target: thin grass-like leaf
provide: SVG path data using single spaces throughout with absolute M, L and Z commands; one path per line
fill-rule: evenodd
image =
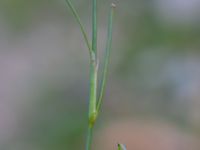
M 89 39 L 86 33 L 86 31 L 84 27 L 78 14 L 75 8 L 70 0 L 65 0 L 65 1 L 72 12 L 75 18 L 80 26 L 81 31 L 83 35 L 84 39 L 89 50 L 90 55 L 92 58 L 92 49 L 91 45 L 89 41 Z
M 109 16 L 108 31 L 107 36 L 107 40 L 105 52 L 103 68 L 103 74 L 101 80 L 100 92 L 97 104 L 97 112 L 99 112 L 102 102 L 103 97 L 105 92 L 106 81 L 108 69 L 109 62 L 110 58 L 110 54 L 112 42 L 112 38 L 113 26 L 113 20 L 114 14 L 115 4 L 111 4 L 110 12 Z

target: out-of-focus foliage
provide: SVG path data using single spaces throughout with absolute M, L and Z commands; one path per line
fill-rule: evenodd
M 35 0 L 36 1 L 28 0 L 1 0 L 0 3 L 1 13 L 9 26 L 12 26 L 12 28 L 18 28 L 16 29 L 23 28 L 29 24 L 33 15 L 35 9 L 38 9 L 38 5 L 40 7 L 42 3 L 41 2 L 43 1 Z

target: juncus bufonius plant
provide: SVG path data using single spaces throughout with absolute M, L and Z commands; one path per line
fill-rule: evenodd
M 107 34 L 107 40 L 105 49 L 105 53 L 103 63 L 103 71 L 102 76 L 100 82 L 100 89 L 98 89 L 98 69 L 99 61 L 97 55 L 97 35 L 98 31 L 97 20 L 97 0 L 92 0 L 92 40 L 90 41 L 83 25 L 77 11 L 71 1 L 72 0 L 65 0 L 69 8 L 73 14 L 80 27 L 80 29 L 83 35 L 84 40 L 89 51 L 90 61 L 90 92 L 89 101 L 88 122 L 88 127 L 86 145 L 86 150 L 91 150 L 92 140 L 92 134 L 94 126 L 95 123 L 99 114 L 101 106 L 105 91 L 107 74 L 108 70 L 108 66 L 110 57 L 110 52 L 112 43 L 112 39 L 113 23 L 114 12 L 116 5 L 113 3 L 111 3 L 110 8 L 108 25 Z M 125 146 L 118 144 L 118 150 L 125 150 Z

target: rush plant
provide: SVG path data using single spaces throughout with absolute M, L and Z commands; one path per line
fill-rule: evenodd
M 99 60 L 97 54 L 97 35 L 98 31 L 97 20 L 97 0 L 92 0 L 92 40 L 90 41 L 83 25 L 77 11 L 71 1 L 72 0 L 65 0 L 68 6 L 75 18 L 78 23 L 87 47 L 89 52 L 90 60 L 90 92 L 89 101 L 88 122 L 88 127 L 86 145 L 86 149 L 84 150 L 91 150 L 93 129 L 99 114 L 101 106 L 105 91 L 107 74 L 108 70 L 109 61 L 112 42 L 113 21 L 115 7 L 116 7 L 114 3 L 111 4 L 110 7 L 109 17 L 107 33 L 107 40 L 105 48 L 105 53 L 103 63 L 103 72 L 100 81 L 100 89 L 98 89 L 98 81 L 99 75 L 98 70 Z M 118 149 L 121 150 L 125 150 L 119 144 Z

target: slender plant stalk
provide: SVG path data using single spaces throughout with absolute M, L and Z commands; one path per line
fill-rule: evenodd
M 98 70 L 98 66 L 95 60 L 96 59 L 92 59 L 90 63 L 90 90 L 89 107 L 89 117 L 88 128 L 87 139 L 86 146 L 86 150 L 91 150 L 92 136 L 94 124 L 96 120 L 97 115 L 96 106 L 97 90 L 97 84 Z
M 113 22 L 114 10 L 115 6 L 113 3 L 111 6 L 111 11 L 110 9 L 108 28 L 107 39 L 105 51 L 104 62 L 103 71 L 99 96 L 97 96 L 98 87 L 97 83 L 98 79 L 98 68 L 97 47 L 97 0 L 92 0 L 92 44 L 91 46 L 88 37 L 82 24 L 79 16 L 76 10 L 71 2 L 71 0 L 65 0 L 67 4 L 72 12 L 80 27 L 82 33 L 87 46 L 89 50 L 90 58 L 90 91 L 89 102 L 88 123 L 87 139 L 86 144 L 86 150 L 91 150 L 92 140 L 92 136 L 94 125 L 98 116 L 102 101 L 105 90 L 107 71 L 108 73 L 108 66 L 109 62 L 110 54 L 112 39 Z
M 100 95 L 98 99 L 98 103 L 96 105 L 97 99 L 97 94 L 96 97 L 91 97 L 91 94 L 90 97 L 91 111 L 93 111 L 93 113 L 88 113 L 90 114 L 89 119 L 88 139 L 87 142 L 86 150 L 90 150 L 91 149 L 91 138 L 92 134 L 89 132 L 94 129 L 93 128 L 93 127 L 98 115 L 102 101 L 103 96 L 105 91 L 106 79 L 107 74 L 110 55 L 111 46 L 112 42 L 112 37 L 113 23 L 114 9 L 115 5 L 113 4 L 112 3 L 109 17 L 108 30 L 107 41 L 105 53 L 104 62 L 103 73 L 101 86 L 100 91 Z M 96 0 L 93 0 L 93 32 L 92 47 L 94 51 L 96 60 L 94 63 L 96 64 L 96 72 L 91 72 L 91 76 L 90 77 L 92 81 L 91 82 L 91 83 L 94 82 L 98 83 L 97 82 L 97 77 L 95 81 L 93 81 L 93 74 L 94 74 L 98 75 L 98 71 L 97 52 L 97 12 L 97 6 L 96 8 L 97 3 Z M 93 84 L 91 84 L 91 88 L 90 91 L 93 91 L 94 89 Z M 97 92 L 97 84 L 96 83 L 95 91 L 95 95 Z M 93 71 L 94 65 L 91 65 L 91 71 Z M 95 106 L 93 105 L 96 104 Z M 88 145 L 89 143 L 90 145 Z
M 97 56 L 97 31 L 98 33 L 97 28 L 97 0 L 92 0 L 92 49 L 95 54 L 96 58 Z
M 86 150 L 90 150 L 91 148 L 92 142 L 92 138 L 93 128 L 88 127 L 87 135 L 87 139 L 86 143 L 87 141 L 86 146 Z
M 86 145 L 86 150 L 91 150 L 92 140 L 92 133 L 94 125 L 94 124 L 96 121 L 97 113 L 96 109 L 97 95 L 97 84 L 98 72 L 97 55 L 97 0 L 92 0 L 92 50 L 93 54 L 94 54 L 90 63 L 90 91 L 89 108 L 89 120 L 88 129 Z

